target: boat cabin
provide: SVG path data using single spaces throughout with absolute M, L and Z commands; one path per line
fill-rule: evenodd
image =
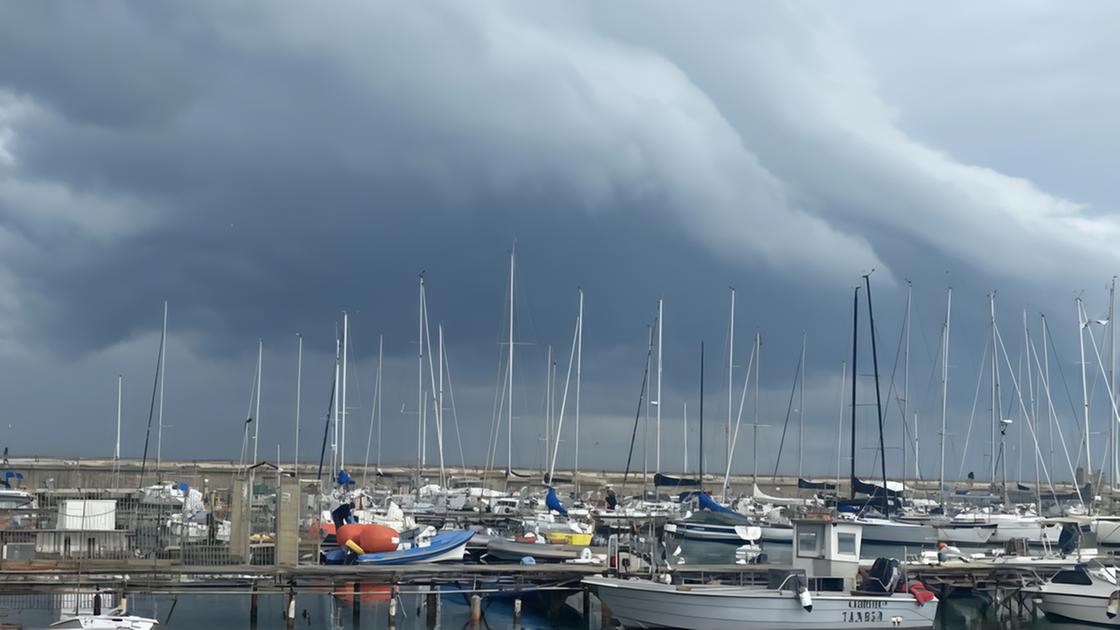
M 792 565 L 794 569 L 804 571 L 806 575 L 816 578 L 833 577 L 842 579 L 844 590 L 854 589 L 858 571 L 862 539 L 862 525 L 855 522 L 827 519 L 793 519 L 793 554 Z

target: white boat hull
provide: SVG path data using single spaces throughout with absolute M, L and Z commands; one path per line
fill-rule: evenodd
M 1107 614 L 1108 598 L 1085 594 L 1061 593 L 1042 593 L 1040 607 L 1048 616 L 1088 623 L 1116 626 L 1120 626 L 1120 616 L 1109 618 Z
M 49 627 L 56 629 L 107 630 L 149 630 L 158 624 L 158 620 L 128 615 L 80 615 L 64 618 Z
M 762 526 L 760 540 L 767 542 L 772 542 L 791 543 L 793 539 L 793 527 Z
M 930 525 L 920 525 L 888 521 L 869 520 L 861 521 L 863 528 L 862 538 L 864 543 L 921 546 L 933 546 L 938 542 L 936 533 Z
M 699 586 L 681 587 L 645 581 L 630 581 L 611 578 L 585 578 L 584 583 L 595 587 L 599 598 L 612 616 L 628 628 L 685 628 L 691 630 L 723 630 L 730 628 L 745 630 L 838 630 L 844 628 L 899 628 L 924 629 L 933 627 L 938 605 L 936 598 L 921 605 L 909 595 L 863 596 L 840 593 L 812 593 L 811 611 L 805 610 L 794 592 L 752 588 Z
M 968 545 L 983 545 L 989 543 L 995 535 L 997 527 L 993 526 L 948 526 L 944 527 L 935 527 L 935 531 L 939 541 Z

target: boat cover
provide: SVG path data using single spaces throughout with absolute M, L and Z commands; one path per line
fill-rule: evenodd
M 891 489 L 888 482 L 888 487 L 884 489 L 881 485 L 865 482 L 856 477 L 852 477 L 852 484 L 856 492 L 873 496 L 881 496 L 885 489 L 885 491 L 888 497 L 900 497 L 904 492 L 900 489 Z
M 798 481 L 798 487 L 802 489 L 829 490 L 836 490 L 836 484 L 825 482 L 814 482 L 799 478 Z
M 717 503 L 707 493 L 701 492 L 696 493 L 699 503 L 700 509 L 721 513 L 738 515 L 738 513 L 731 509 Z
M 692 479 L 667 475 L 659 473 L 655 473 L 654 480 L 655 486 L 662 487 L 700 487 L 700 481 L 696 479 Z
M 555 488 L 549 487 L 546 497 L 546 504 L 549 509 L 557 512 L 563 516 L 567 516 L 568 512 L 560 502 L 556 494 Z

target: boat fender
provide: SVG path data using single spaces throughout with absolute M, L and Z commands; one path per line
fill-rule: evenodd
M 345 546 L 356 554 L 361 555 L 366 554 L 362 547 L 357 544 L 353 539 L 351 539 L 346 541 Z
M 580 560 L 584 562 L 591 562 L 593 559 L 593 555 L 591 549 L 586 547 L 581 550 L 580 555 Z
M 1114 591 L 1110 596 L 1107 603 L 1106 614 L 1109 619 L 1115 618 L 1120 611 L 1120 591 Z
M 808 612 L 812 612 L 813 605 L 811 596 L 807 588 L 800 586 L 797 593 L 801 606 Z

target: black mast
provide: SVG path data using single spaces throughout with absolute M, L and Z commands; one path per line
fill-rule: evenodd
M 704 458 L 703 439 L 704 435 L 703 424 L 704 392 L 704 342 L 701 342 L 700 351 L 700 392 L 699 415 L 699 482 L 701 491 L 703 490 Z
M 859 289 L 857 285 L 854 289 L 853 306 L 853 329 L 851 375 L 851 395 L 852 399 L 851 414 L 850 455 L 850 498 L 854 500 L 856 489 L 856 420 L 857 402 L 856 398 L 857 388 L 857 361 L 858 339 L 858 293 Z
M 887 480 L 885 461 L 885 445 L 883 431 L 883 421 L 878 367 L 877 362 L 876 338 L 869 279 L 869 274 L 864 274 L 864 278 L 867 295 L 873 362 L 879 434 L 879 448 L 881 456 L 881 471 L 883 483 L 882 504 L 884 517 L 889 516 Z

